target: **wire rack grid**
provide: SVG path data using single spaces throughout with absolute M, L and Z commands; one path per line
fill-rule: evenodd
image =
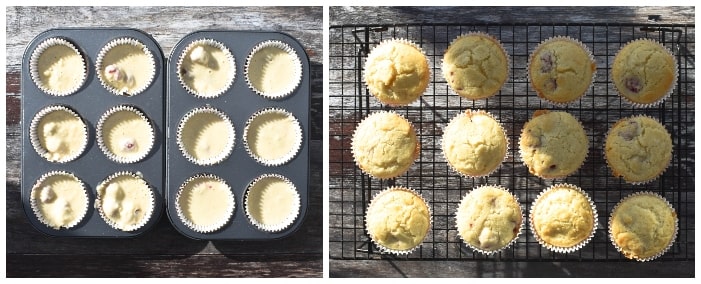
M 694 70 L 695 30 L 693 25 L 642 24 L 436 24 L 350 25 L 330 27 L 329 158 L 329 251 L 331 259 L 362 259 L 455 260 L 470 259 L 516 261 L 627 261 L 609 241 L 607 221 L 611 211 L 618 201 L 633 192 L 650 191 L 661 194 L 674 206 L 679 218 L 679 233 L 672 248 L 656 261 L 693 260 L 695 248 L 694 207 Z M 527 221 L 531 203 L 542 190 L 553 184 L 564 182 L 577 185 L 586 191 L 595 203 L 598 213 L 598 228 L 589 244 L 574 253 L 555 253 L 539 246 L 526 220 L 522 233 L 512 246 L 496 254 L 488 256 L 474 251 L 465 246 L 457 235 L 454 214 L 462 196 L 475 187 L 487 184 L 503 185 L 518 197 Z M 590 149 L 584 165 L 572 175 L 564 179 L 546 180 L 533 176 L 523 164 L 518 152 L 518 137 L 525 122 L 539 109 L 566 111 L 579 119 L 588 134 Z M 659 119 L 673 136 L 673 156 L 671 164 L 659 179 L 644 185 L 632 185 L 612 176 L 603 156 L 603 145 L 608 128 L 618 119 L 639 114 L 645 114 Z M 380 181 L 361 172 L 354 162 L 350 149 L 352 134 L 357 124 L 371 112 L 391 109 L 409 119 L 416 127 L 422 146 L 420 156 L 407 173 L 395 179 Z M 553 36 L 568 36 L 582 41 L 593 53 L 597 67 L 595 79 L 588 93 L 577 102 L 561 107 L 541 101 L 531 89 L 526 69 L 530 53 L 541 42 Z M 405 256 L 382 254 L 370 241 L 364 227 L 364 214 L 372 195 L 392 185 L 408 186 L 418 191 L 428 202 L 433 214 L 432 227 L 420 248 Z M 507 158 L 499 169 L 487 178 L 462 178 L 448 167 L 441 151 L 440 141 L 443 129 L 449 120 L 466 109 L 483 109 L 496 116 L 505 128 L 511 146 Z M 617 52 L 629 40 L 648 37 L 662 43 L 676 55 L 679 75 L 673 94 L 659 106 L 644 109 L 636 108 L 621 99 L 612 85 L 610 67 Z M 445 50 L 454 38 L 469 31 L 485 32 L 499 39 L 510 56 L 510 78 L 497 95 L 483 100 L 462 99 L 452 91 L 441 74 L 441 61 Z M 404 107 L 391 107 L 381 104 L 369 94 L 362 80 L 363 65 L 369 51 L 384 39 L 403 38 L 418 44 L 430 60 L 431 80 L 428 88 L 419 101 Z

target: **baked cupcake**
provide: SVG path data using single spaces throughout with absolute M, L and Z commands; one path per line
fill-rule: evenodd
M 111 108 L 102 115 L 97 124 L 97 138 L 98 146 L 107 157 L 111 160 L 120 163 L 134 163 L 143 160 L 154 146 L 155 136 L 155 132 L 151 123 L 145 115 L 139 110 L 134 107 L 126 105 L 122 105 Z
M 657 105 L 666 99 L 672 92 L 676 84 L 677 76 L 677 64 L 675 58 L 669 50 L 659 43 L 651 39 L 638 39 L 630 42 L 623 46 L 616 55 L 611 67 L 612 76 L 612 80 L 619 94 L 626 100 L 636 106 L 648 107 Z
M 524 125 L 519 142 L 520 152 L 523 162 L 532 174 L 545 179 L 563 178 L 568 176 L 580 168 L 587 156 L 589 144 L 587 136 L 580 122 L 573 116 L 567 112 L 557 111 L 539 110 L 534 113 L 533 118 Z
M 191 42 L 182 52 L 178 60 L 177 67 L 177 72 L 178 78 L 182 86 L 190 93 L 201 98 L 211 98 L 219 96 L 229 89 L 233 83 L 236 72 L 236 67 L 234 57 L 228 48 L 223 44 L 217 41 L 210 39 L 202 39 Z
M 269 99 L 277 99 L 285 97 L 291 94 L 301 82 L 302 76 L 302 64 L 300 58 L 292 48 L 288 44 L 275 40 L 269 40 L 258 44 L 253 49 L 247 58 L 245 74 L 248 85 L 252 89 L 258 94 Z
M 461 96 L 470 99 L 480 99 L 489 97 L 495 95 L 501 88 L 507 80 L 509 72 L 509 61 L 507 53 L 499 41 L 490 35 L 478 32 L 472 32 L 455 38 L 446 51 L 443 58 L 442 67 L 443 76 L 446 80 L 451 89 Z
M 626 182 L 634 184 L 644 184 L 656 179 L 664 172 L 671 162 L 673 145 L 670 134 L 660 122 L 648 116 L 640 115 L 620 119 L 612 126 L 607 135 L 605 145 L 605 157 L 608 165 L 615 177 L 622 177 Z
M 206 166 L 217 164 L 228 158 L 234 148 L 235 138 L 235 130 L 233 124 L 227 115 L 221 111 L 211 107 L 207 106 L 208 107 L 196 108 L 190 111 L 183 117 L 178 126 L 176 141 L 181 152 L 189 161 L 195 164 Z
M 96 62 L 97 76 L 103 87 L 113 94 L 120 95 L 131 96 L 136 95 L 144 91 L 151 83 L 155 77 L 156 65 L 153 55 L 146 45 L 135 39 L 131 38 L 120 38 L 112 41 L 102 48 L 97 57 Z
M 569 184 L 555 184 L 542 191 L 532 204 L 530 212 L 530 226 L 536 240 L 544 247 L 555 252 L 566 253 L 573 252 L 581 248 L 589 242 L 597 229 L 598 215 L 594 204 L 586 193 L 579 187 Z
M 32 210 L 39 221 L 47 226 L 57 230 L 64 228 L 69 229 L 74 227 L 82 221 L 87 212 L 89 203 L 88 194 L 82 181 L 72 174 L 64 171 L 52 171 L 41 176 L 32 188 L 30 195 L 30 203 Z
M 383 179 L 390 179 L 401 175 L 406 172 L 420 154 L 420 145 L 414 128 L 411 123 L 399 114 L 392 112 L 381 111 L 370 114 L 356 127 L 352 140 L 352 152 L 355 162 L 362 171 L 376 178 Z
M 485 254 L 492 254 L 498 252 L 511 245 L 520 235 L 523 222 L 523 213 L 517 198 L 500 186 L 490 186 L 486 185 L 474 189 L 464 196 L 456 212 L 456 224 L 458 235 L 466 245 L 475 250 Z
M 579 41 L 569 37 L 557 36 L 540 43 L 533 52 L 530 57 L 528 65 L 529 79 L 538 96 L 547 101 L 556 104 L 566 104 L 574 101 L 583 96 L 590 87 L 594 79 L 596 70 L 596 64 L 591 53 L 585 45 Z
M 143 227 L 150 219 L 153 214 L 155 205 L 155 198 L 151 188 L 139 173 L 123 172 L 118 172 L 103 180 L 96 188 L 97 197 L 95 203 L 95 207 L 104 221 L 111 227 L 123 231 L 134 231 Z
M 176 195 L 175 205 L 177 214 L 182 222 L 189 228 L 197 232 L 204 233 L 210 233 L 220 229 L 231 219 L 235 208 L 235 200 L 233 192 L 227 183 L 219 177 L 209 174 L 198 174 L 188 179 L 181 185 L 179 190 Z
M 32 120 L 30 126 L 30 140 L 33 147 L 40 156 L 51 162 L 64 163 L 74 160 L 84 152 L 88 142 L 88 132 L 87 125 L 79 115 L 69 108 L 61 105 L 55 105 L 44 108 L 37 113 Z
M 497 120 L 489 113 L 482 111 L 477 111 L 468 110 L 459 114 L 450 121 L 443 131 L 442 142 L 442 147 L 443 153 L 450 166 L 459 173 L 466 176 L 473 177 L 485 176 L 491 174 L 500 166 L 507 155 L 508 146 L 508 142 L 505 131 Z
M 283 176 L 276 174 L 265 174 L 258 177 L 250 183 L 247 189 L 245 199 L 245 211 L 251 223 L 260 230 L 268 232 L 279 232 L 289 227 L 297 218 L 299 214 L 301 199 L 293 183 L 288 179 Z
M 243 137 L 245 147 L 250 156 L 260 163 L 269 166 L 276 166 L 284 164 L 292 160 L 300 150 L 303 141 L 301 125 L 291 112 L 278 108 L 268 108 L 257 111 L 249 118 L 245 127 Z
M 366 228 L 370 238 L 379 248 L 383 252 L 387 252 L 395 254 L 408 254 L 417 248 L 423 241 L 427 235 L 431 225 L 431 212 L 426 202 L 420 194 L 411 189 L 399 187 L 390 187 L 380 192 L 371 200 L 365 216 L 366 222 Z
M 77 48 L 70 42 L 62 38 L 50 38 L 41 42 L 34 50 L 30 58 L 30 74 L 37 87 L 47 94 L 57 96 L 66 96 L 74 93 L 84 84 L 86 77 L 86 64 L 83 56 Z
M 377 98 L 382 103 L 394 106 L 407 105 L 415 101 L 421 96 L 428 86 L 430 77 L 430 73 L 427 58 L 421 49 L 413 43 L 402 39 L 393 39 L 384 41 L 372 49 L 366 60 L 364 74 L 364 80 L 371 94 Z
M 639 192 L 627 196 L 616 205 L 611 214 L 609 221 L 609 236 L 614 247 L 627 258 L 643 262 L 655 259 L 664 254 L 672 245 L 677 236 L 678 228 L 678 217 L 673 207 L 663 197 L 651 192 Z

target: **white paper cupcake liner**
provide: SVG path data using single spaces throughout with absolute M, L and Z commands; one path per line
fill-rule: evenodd
M 543 247 L 551 251 L 559 253 L 569 253 L 577 251 L 589 243 L 595 234 L 598 227 L 598 214 L 594 203 L 586 192 L 579 187 L 571 184 L 564 183 L 562 184 L 554 184 L 539 193 L 538 195 L 531 205 L 530 212 L 531 212 L 529 220 L 531 230 L 536 241 Z M 533 217 L 533 213 L 536 209 L 536 205 L 541 197 L 555 188 L 559 188 L 562 187 L 574 190 L 578 192 L 584 196 L 591 207 L 593 215 L 593 227 L 588 237 L 580 242 L 570 247 L 563 247 L 550 244 L 543 240 L 537 232 L 535 228 Z
M 227 224 L 232 217 L 236 204 L 234 194 L 231 190 L 231 188 L 224 179 L 212 174 L 200 173 L 189 178 L 180 186 L 175 198 L 175 209 L 179 218 L 187 227 L 196 232 L 203 233 L 211 233 L 219 230 Z M 186 217 L 182 207 L 180 205 L 180 199 L 186 187 L 192 182 L 199 180 L 200 179 L 212 179 L 226 186 L 231 202 L 226 209 L 225 207 L 226 217 L 218 221 L 213 224 L 205 225 L 196 224 Z
M 673 58 L 675 58 L 673 61 L 674 67 L 674 77 L 669 89 L 664 95 L 654 102 L 647 104 L 637 103 L 622 95 L 615 82 L 612 82 L 613 87 L 619 95 L 625 102 L 629 104 L 635 108 L 649 108 L 656 107 L 664 102 L 668 98 L 670 97 L 676 87 L 679 76 L 679 68 L 675 55 L 668 48 L 657 41 L 653 39 L 645 38 L 641 38 L 639 39 L 632 40 L 621 46 L 616 55 L 618 55 L 623 48 L 629 44 L 639 41 L 643 41 L 650 42 L 659 46 L 665 51 Z M 610 67 L 613 69 L 613 66 Z
M 509 155 L 510 145 L 508 136 L 505 129 L 500 122 L 495 116 L 488 112 L 483 110 L 472 110 L 468 109 L 465 111 L 460 113 L 454 117 L 450 121 L 443 130 L 445 136 L 445 130 L 449 124 L 460 118 L 465 116 L 469 113 L 472 115 L 485 115 L 495 120 L 501 129 L 503 134 L 506 145 L 505 153 L 503 158 L 501 162 L 489 172 L 483 175 L 471 175 L 467 173 L 464 173 L 455 168 L 449 161 L 446 155 L 445 150 L 445 139 L 441 136 L 441 150 L 443 156 L 452 172 L 466 178 L 483 177 L 490 176 L 502 167 L 504 162 L 506 161 Z
M 247 57 L 245 68 L 245 75 L 246 81 L 250 89 L 257 93 L 257 94 L 269 99 L 279 99 L 284 98 L 292 94 L 300 84 L 302 77 L 302 63 L 298 55 L 291 46 L 281 41 L 275 40 L 267 40 L 256 45 L 252 50 Z M 253 81 L 250 77 L 253 60 L 256 57 L 257 53 L 264 49 L 268 49 L 270 48 L 279 49 L 290 55 L 292 59 L 293 73 L 288 75 L 294 78 L 294 83 L 290 84 L 281 90 L 274 92 L 263 91 L 256 87 Z
M 107 43 L 99 52 L 96 61 L 96 69 L 97 76 L 102 86 L 111 93 L 117 95 L 132 96 L 140 94 L 150 86 L 155 76 L 156 69 L 154 56 L 153 55 L 146 45 L 135 39 L 131 38 L 118 38 Z M 150 60 L 152 67 L 145 84 L 131 91 L 118 90 L 109 84 L 105 78 L 103 78 L 103 71 L 105 67 L 103 61 L 106 54 L 119 45 L 132 45 L 142 50 L 143 52 Z
M 501 51 L 505 56 L 507 69 L 506 70 L 506 77 L 504 81 L 499 88 L 492 94 L 475 98 L 469 98 L 460 94 L 453 89 L 453 87 L 448 84 L 450 90 L 453 94 L 467 99 L 476 100 L 489 98 L 494 96 L 498 94 L 505 84 L 509 82 L 511 73 L 511 59 L 510 55 L 506 50 L 500 40 L 493 36 L 487 33 L 479 31 L 469 31 L 471 32 L 464 33 L 452 40 L 448 47 L 448 48 L 461 39 L 467 37 L 473 36 L 477 36 L 488 39 L 492 41 L 499 47 Z M 445 74 L 446 67 L 445 58 L 441 59 L 441 64 L 442 76 L 447 82 L 449 79 Z
M 52 96 L 65 96 L 73 94 L 83 86 L 87 77 L 87 70 L 84 56 L 82 54 L 73 44 L 66 40 L 61 38 L 50 38 L 45 40 L 36 47 L 30 58 L 30 76 L 40 90 Z M 44 85 L 41 80 L 38 68 L 38 61 L 43 52 L 49 48 L 57 45 L 63 45 L 71 49 L 80 57 L 81 61 L 82 76 L 78 83 L 74 87 L 64 91 L 53 90 Z
M 642 185 L 647 184 L 661 177 L 671 164 L 671 156 L 662 170 L 655 176 L 649 179 L 641 181 L 631 181 L 622 174 L 615 174 L 614 169 L 610 162 L 606 153 L 606 142 L 613 129 L 617 124 L 626 120 L 635 119 L 633 118 L 643 117 L 651 119 L 660 124 L 666 131 L 671 141 L 671 135 L 664 125 L 657 119 L 653 117 L 644 114 L 641 114 L 628 117 L 621 118 L 612 125 L 607 132 L 604 138 L 603 151 L 603 156 L 609 169 L 613 176 L 617 178 L 621 178 L 627 183 L 634 185 Z M 672 145 L 672 156 L 673 152 L 674 145 Z
M 246 122 L 243 135 L 245 149 L 249 156 L 261 164 L 268 166 L 279 166 L 287 163 L 293 159 L 299 153 L 302 144 L 304 140 L 304 136 L 300 122 L 297 119 L 292 113 L 284 109 L 276 107 L 270 107 L 259 110 L 252 115 Z M 277 114 L 285 116 L 293 120 L 294 132 L 297 138 L 294 146 L 287 153 L 280 157 L 275 159 L 267 159 L 256 154 L 252 148 L 251 143 L 252 138 L 248 136 L 252 130 L 253 122 L 267 115 L 271 115 L 272 114 Z
M 192 42 L 187 46 L 179 56 L 176 68 L 179 82 L 186 91 L 198 98 L 213 98 L 218 97 L 225 93 L 233 84 L 236 74 L 236 66 L 234 57 L 230 50 L 222 43 L 213 39 L 203 38 L 205 39 L 199 39 Z M 223 87 L 215 91 L 204 93 L 197 91 L 184 80 L 182 73 L 183 69 L 182 65 L 191 49 L 203 45 L 207 45 L 218 49 L 222 51 L 227 59 L 230 67 L 227 76 L 227 81 Z
M 524 134 L 525 129 L 526 131 L 525 125 L 532 121 L 535 117 L 546 114 L 550 112 L 549 110 L 537 110 L 531 118 L 529 119 L 521 130 L 521 133 L 519 137 L 519 154 L 521 158 L 523 165 L 528 168 L 530 173 L 536 176 L 545 180 L 553 180 L 563 178 L 570 176 L 581 169 L 581 168 L 585 163 L 588 158 L 590 143 L 588 135 L 585 155 L 582 161 L 575 170 L 566 175 L 558 176 L 545 177 L 541 175 L 531 172 L 531 168 L 526 162 L 523 158 L 524 154 L 523 150 L 521 146 L 521 140 Z M 586 130 L 581 123 L 581 122 L 576 116 L 575 119 L 580 127 L 584 130 L 586 137 Z M 566 112 L 564 111 L 555 111 L 558 112 Z
M 235 128 L 229 116 L 217 109 L 207 105 L 207 106 L 195 108 L 186 113 L 179 123 L 176 136 L 176 141 L 181 154 L 189 161 L 195 164 L 203 166 L 211 166 L 222 162 L 228 158 L 234 149 L 235 143 Z M 208 113 L 216 115 L 230 126 L 230 131 L 231 135 L 221 139 L 227 139 L 227 143 L 224 150 L 215 156 L 207 159 L 198 159 L 188 152 L 185 145 L 183 132 L 189 120 L 199 114 L 203 114 L 204 113 Z
M 432 77 L 432 70 L 430 61 L 424 50 L 417 44 L 407 39 L 401 38 L 394 38 L 390 39 L 386 39 L 381 42 L 370 51 L 363 64 L 362 76 L 363 78 L 363 83 L 367 90 L 369 90 L 370 94 L 377 99 L 381 103 L 391 107 L 396 107 L 409 105 L 421 99 L 421 98 L 428 88 Z M 401 43 L 409 45 L 417 49 L 424 57 L 426 61 L 428 68 L 428 74 L 429 80 L 421 94 L 414 100 L 410 102 L 406 103 L 393 103 L 380 100 L 371 90 L 371 87 L 367 83 L 367 68 L 364 68 L 368 65 L 367 61 L 370 55 L 374 49 L 383 45 L 392 43 L 395 42 Z
M 591 80 L 588 86 L 583 93 L 576 98 L 566 102 L 557 102 L 545 97 L 544 95 L 540 95 L 536 89 L 533 85 L 534 84 L 532 79 L 530 76 L 530 66 L 533 61 L 537 51 L 543 46 L 550 43 L 557 41 L 568 41 L 576 44 L 582 48 L 587 54 L 591 62 L 596 65 L 595 59 L 592 53 L 588 47 L 583 43 L 577 39 L 567 36 L 553 36 L 539 43 L 531 53 L 528 60 L 526 70 L 528 81 L 530 82 L 530 86 L 536 93 L 539 98 L 543 101 L 551 105 L 558 107 L 564 107 L 568 105 L 576 102 L 584 97 L 591 92 L 593 84 L 594 84 L 596 77 L 597 70 L 595 66 Z
M 247 187 L 245 199 L 245 213 L 251 223 L 260 230 L 267 232 L 279 232 L 288 228 L 292 225 L 299 215 L 299 211 L 301 204 L 301 198 L 294 184 L 287 178 L 278 174 L 264 174 L 254 179 Z M 293 190 L 296 198 L 293 202 L 293 206 L 295 211 L 290 214 L 282 221 L 276 224 L 265 224 L 256 219 L 251 212 L 250 196 L 253 189 L 258 182 L 264 179 L 268 179 L 269 178 L 274 178 L 284 182 Z
M 355 165 L 363 172 L 376 179 L 382 180 L 386 180 L 393 179 L 406 173 L 416 161 L 417 158 L 419 158 L 421 149 L 421 144 L 420 137 L 416 133 L 416 129 L 411 121 L 410 121 L 403 116 L 391 110 L 383 110 L 381 111 L 373 112 L 361 120 L 356 126 L 354 130 L 351 142 L 351 149 Z M 358 161 L 356 157 L 355 148 L 355 143 L 361 143 L 356 141 L 358 127 L 362 124 L 368 119 L 374 116 L 382 115 L 387 114 L 395 115 L 401 118 L 409 124 L 412 131 L 416 134 L 417 142 L 416 148 L 414 151 L 414 157 L 412 163 L 407 166 L 400 174 L 392 176 L 386 177 L 380 177 L 372 173 L 363 167 Z
M 463 237 L 459 232 L 460 231 L 460 227 L 458 223 L 457 211 L 455 217 L 456 227 L 458 231 L 458 236 L 465 245 L 471 249 L 478 252 L 482 254 L 489 255 L 495 254 L 505 250 L 511 247 L 517 240 L 521 235 L 523 231 L 524 223 L 524 218 L 525 220 L 523 209 L 519 202 L 519 199 L 505 187 L 498 185 L 484 185 L 476 188 L 464 195 L 461 200 L 461 204 L 468 196 L 468 195 L 474 191 L 479 190 L 486 187 L 495 187 L 508 193 L 512 197 L 513 197 L 517 205 L 518 205 L 521 216 L 521 220 L 518 231 L 515 236 L 511 239 L 509 243 L 502 247 L 494 250 L 484 250 L 478 247 L 474 246 L 465 239 Z
M 153 124 L 151 122 L 141 110 L 129 105 L 119 105 L 110 108 L 101 116 L 97 124 L 97 142 L 98 146 L 106 157 L 111 160 L 118 163 L 125 164 L 135 163 L 143 160 L 151 151 L 155 144 L 155 132 Z M 148 124 L 150 132 L 150 140 L 147 149 L 141 152 L 139 155 L 131 157 L 125 157 L 114 154 L 107 146 L 105 140 L 104 125 L 111 117 L 113 115 L 119 112 L 130 112 L 139 116 L 142 120 Z
M 433 216 L 431 209 L 428 202 L 424 198 L 421 194 L 417 192 L 413 189 L 407 187 L 393 186 L 385 189 L 375 194 L 367 207 L 364 220 L 366 233 L 370 236 L 371 242 L 379 249 L 381 253 L 386 253 L 398 255 L 407 255 L 411 253 L 421 246 L 421 245 L 427 238 L 433 224 L 432 222 Z M 378 197 L 389 192 L 397 190 L 409 192 L 414 195 L 420 198 L 426 206 L 428 214 L 428 218 L 429 222 L 423 241 L 417 245 L 411 248 L 404 250 L 397 250 L 386 247 L 375 240 L 371 237 L 372 235 L 367 225 L 368 221 L 367 218 L 367 214 L 373 203 Z
M 97 185 L 96 190 L 95 208 L 103 220 L 111 227 L 117 230 L 129 232 L 139 230 L 149 222 L 155 210 L 155 197 L 152 188 L 139 172 L 120 171 L 109 176 Z M 143 181 L 150 200 L 150 205 L 144 213 L 142 218 L 135 224 L 131 224 L 124 227 L 110 219 L 106 214 L 102 205 L 102 199 L 105 198 L 101 195 L 102 187 L 105 187 L 114 179 L 121 176 L 129 176 Z
M 63 105 L 52 105 L 41 110 L 35 115 L 30 124 L 30 141 L 34 149 L 40 156 L 49 161 L 61 164 L 69 162 L 74 160 L 84 153 L 87 147 L 89 134 L 87 125 L 83 119 L 73 110 Z M 42 146 L 38 132 L 39 131 L 38 127 L 41 120 L 47 115 L 57 111 L 63 111 L 72 115 L 82 123 L 84 132 L 84 136 L 81 140 L 80 150 L 73 153 L 60 159 L 57 159 L 50 157 L 50 152 Z
M 36 182 L 32 188 L 30 195 L 30 205 L 34 214 L 41 223 L 55 230 L 66 229 L 71 229 L 81 222 L 87 214 L 89 205 L 89 197 L 83 181 L 81 180 L 71 173 L 64 171 L 50 171 L 50 172 L 43 174 Z M 82 213 L 78 215 L 73 221 L 65 225 L 57 226 L 46 219 L 39 206 L 37 199 L 37 191 L 48 178 L 57 175 L 64 175 L 77 181 L 80 186 L 80 188 L 83 192 L 85 198 L 85 202 Z

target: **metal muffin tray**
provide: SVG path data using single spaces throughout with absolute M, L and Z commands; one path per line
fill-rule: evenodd
M 309 60 L 301 44 L 291 36 L 279 32 L 251 31 L 204 30 L 188 34 L 175 45 L 168 59 L 167 72 L 167 87 L 166 150 L 166 191 L 167 213 L 173 226 L 182 234 L 193 239 L 216 240 L 270 240 L 282 238 L 295 232 L 301 225 L 306 214 L 308 203 L 309 149 L 310 72 Z M 176 141 L 178 126 L 182 119 L 191 109 L 210 106 L 224 112 L 234 125 L 235 137 L 234 147 L 229 157 L 216 165 L 202 166 L 189 161 L 181 152 Z M 299 122 L 302 129 L 302 144 L 297 154 L 287 163 L 277 166 L 267 166 L 258 162 L 248 154 L 244 145 L 243 135 L 247 120 L 258 111 L 268 107 L 281 108 L 291 113 Z M 235 200 L 234 214 L 224 226 L 213 232 L 201 233 L 191 229 L 178 217 L 175 201 L 178 190 L 187 179 L 198 174 L 212 174 L 224 180 L 232 190 Z M 213 98 L 201 98 L 189 93 L 181 84 L 178 77 L 178 59 L 190 43 L 202 39 L 208 39 L 220 42 L 229 50 L 234 57 L 236 72 L 233 84 L 222 94 Z M 266 40 L 278 40 L 290 46 L 300 59 L 302 66 L 301 81 L 291 94 L 281 99 L 268 99 L 258 94 L 247 85 L 245 71 L 246 59 L 256 45 Z M 245 194 L 249 183 L 263 174 L 279 174 L 290 180 L 294 185 L 300 197 L 299 213 L 293 223 L 284 230 L 276 232 L 266 232 L 255 227 L 247 217 L 244 206 Z
M 22 58 L 21 93 L 22 125 L 21 196 L 24 210 L 32 226 L 47 235 L 61 237 L 103 237 L 107 238 L 130 237 L 141 235 L 159 221 L 165 205 L 164 198 L 164 186 L 165 124 L 165 101 L 164 58 L 160 46 L 151 36 L 139 30 L 130 28 L 59 28 L 45 31 L 36 36 L 28 45 Z M 106 223 L 95 208 L 96 189 L 97 185 L 111 175 L 123 171 L 140 173 L 149 185 L 155 198 L 153 214 L 148 222 L 140 228 L 133 231 L 124 231 L 113 228 Z M 95 66 L 98 54 L 103 47 L 113 40 L 124 37 L 138 40 L 148 48 L 152 54 L 155 64 L 155 75 L 149 86 L 142 92 L 133 96 L 123 96 L 112 94 L 100 84 Z M 30 198 L 32 187 L 42 175 L 52 171 L 65 171 L 73 174 L 83 182 L 88 193 L 88 211 L 80 223 L 69 229 L 54 229 L 42 224 L 32 210 L 30 203 Z M 155 137 L 153 147 L 145 158 L 139 162 L 123 164 L 111 161 L 99 148 L 96 137 L 96 127 L 101 116 L 111 108 L 119 105 L 129 105 L 141 110 L 150 121 L 154 129 Z M 64 163 L 51 162 L 38 155 L 32 146 L 30 139 L 30 125 L 33 118 L 40 110 L 51 105 L 63 105 L 73 110 L 82 118 L 88 129 L 88 141 L 85 151 L 75 160 Z M 61 38 L 70 42 L 79 50 L 85 61 L 87 74 L 84 84 L 74 93 L 66 96 L 52 96 L 39 89 L 32 79 L 30 72 L 30 60 L 32 53 L 42 41 L 53 37 Z

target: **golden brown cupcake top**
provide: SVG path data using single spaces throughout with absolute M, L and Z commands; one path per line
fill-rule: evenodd
M 596 64 L 587 48 L 580 41 L 567 37 L 555 37 L 541 43 L 532 54 L 529 63 L 529 76 L 531 81 L 531 85 L 536 91 L 539 97 L 554 103 L 568 103 L 573 101 L 584 95 L 591 84 L 596 70 Z
M 407 105 L 418 99 L 426 89 L 429 83 L 430 75 L 427 58 L 419 48 L 414 44 L 405 40 L 387 40 L 372 49 L 366 60 L 364 78 L 370 93 L 383 103 L 391 105 Z
M 367 230 L 370 237 L 382 250 L 400 254 L 408 253 L 412 251 L 422 243 L 429 230 L 431 223 L 431 215 L 430 210 L 426 203 L 420 195 L 411 189 L 398 187 L 393 187 L 385 190 L 376 195 L 372 200 L 367 210 L 366 217 Z
M 457 171 L 462 174 L 469 176 L 482 176 L 487 175 L 497 169 L 507 155 L 508 141 L 504 130 L 498 121 L 488 113 L 483 111 L 474 111 L 469 110 L 459 114 L 450 121 L 444 130 L 442 144 L 442 150 L 449 164 Z
M 612 76 L 612 80 L 619 94 L 629 101 L 638 105 L 651 106 L 655 105 L 663 100 L 672 92 L 676 81 L 677 71 L 677 66 L 674 56 L 664 46 L 653 40 L 647 39 L 640 39 L 628 43 L 617 53 L 611 68 Z
M 550 249 L 561 252 L 570 252 L 575 250 L 586 244 L 593 235 L 596 229 L 597 214 L 593 204 L 585 192 L 576 186 L 567 184 L 556 184 L 543 191 L 534 202 L 531 211 L 531 223 L 535 237 L 542 244 Z
M 482 33 L 475 32 L 460 36 L 451 43 L 444 55 L 442 69 L 443 75 L 450 87 L 461 96 L 470 99 L 480 99 L 489 97 L 495 95 L 507 80 L 508 76 L 508 57 L 500 42 L 492 36 Z

